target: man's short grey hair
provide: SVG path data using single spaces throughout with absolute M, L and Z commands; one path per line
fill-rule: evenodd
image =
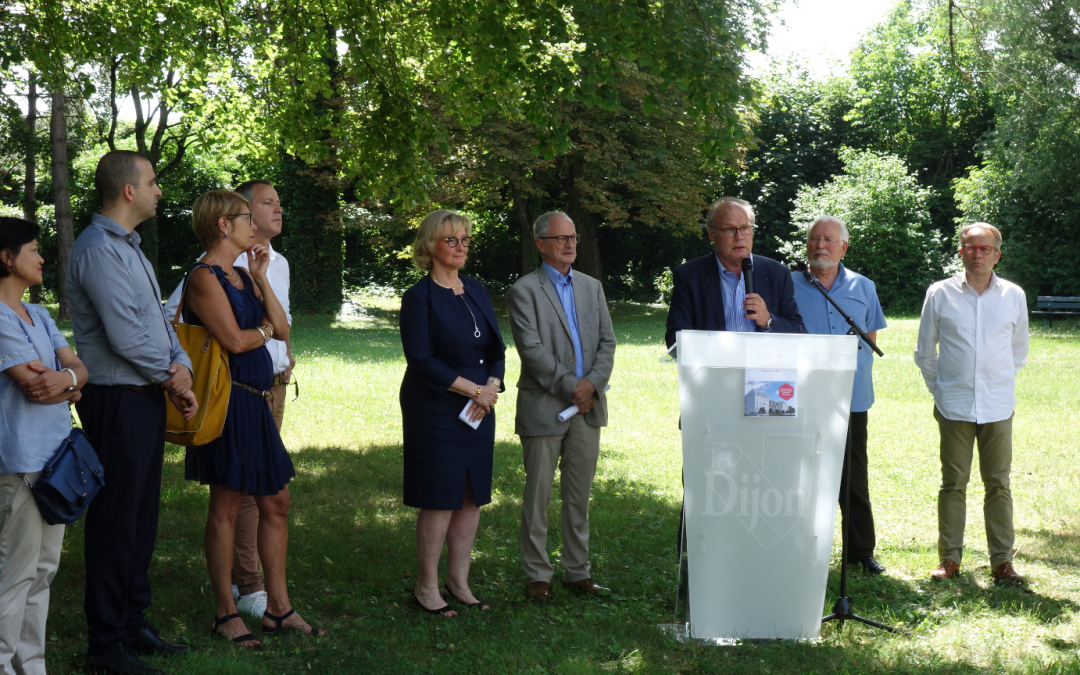
M 733 197 L 721 197 L 710 206 L 706 222 L 706 227 L 712 227 L 715 214 L 719 208 L 725 205 L 736 205 L 742 207 L 748 212 L 749 218 L 749 224 L 754 227 L 756 219 L 754 210 L 751 204 L 745 200 Z
M 270 180 L 258 179 L 256 180 L 249 180 L 237 186 L 234 191 L 240 194 L 251 203 L 254 203 L 254 188 L 258 185 L 264 185 L 273 188 L 273 184 Z
M 846 243 L 849 242 L 849 231 L 844 222 L 837 218 L 829 215 L 821 215 L 807 228 L 807 242 L 817 225 L 823 223 L 835 223 L 839 225 L 840 229 L 841 241 Z
M 567 214 L 561 211 L 550 211 L 539 216 L 534 223 L 533 228 L 534 239 L 537 239 L 548 236 L 550 228 L 550 222 L 556 217 L 561 216 L 573 221 Z
M 1002 238 L 1001 232 L 994 226 L 984 222 L 977 222 L 964 226 L 959 232 L 959 241 L 962 248 L 965 244 L 966 235 L 972 230 L 977 229 L 983 229 L 993 234 L 995 238 L 995 248 L 1001 250 Z

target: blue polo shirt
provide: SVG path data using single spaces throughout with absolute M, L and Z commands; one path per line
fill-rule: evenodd
M 873 282 L 860 274 L 848 270 L 840 263 L 837 277 L 829 291 L 830 297 L 867 333 L 885 328 L 886 324 Z M 813 334 L 842 335 L 847 333 L 850 327 L 846 321 L 817 289 L 813 288 L 801 272 L 793 272 L 794 296 L 808 333 Z M 858 352 L 851 407 L 851 412 L 865 412 L 874 404 L 872 372 L 874 352 L 859 340 L 863 347 Z

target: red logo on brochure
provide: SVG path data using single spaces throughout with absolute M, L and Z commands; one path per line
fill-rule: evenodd
M 794 395 L 794 388 L 789 384 L 785 383 L 778 388 L 778 393 L 780 397 L 786 401 L 791 399 Z

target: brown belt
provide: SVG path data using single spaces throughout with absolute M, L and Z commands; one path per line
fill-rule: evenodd
M 231 381 L 232 385 L 260 397 L 264 399 L 269 398 L 271 394 L 270 390 L 262 391 L 243 383 L 235 381 Z
M 156 397 L 161 396 L 163 392 L 161 385 L 157 384 L 138 385 L 118 384 L 111 385 L 111 386 L 130 390 Z

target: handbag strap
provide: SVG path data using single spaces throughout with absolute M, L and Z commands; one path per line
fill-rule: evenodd
M 174 324 L 179 323 L 183 307 L 185 306 L 189 283 L 190 283 L 191 275 L 197 268 L 204 267 L 213 270 L 207 263 L 197 262 L 195 264 L 188 272 L 185 276 L 180 301 L 177 307 L 173 322 Z

